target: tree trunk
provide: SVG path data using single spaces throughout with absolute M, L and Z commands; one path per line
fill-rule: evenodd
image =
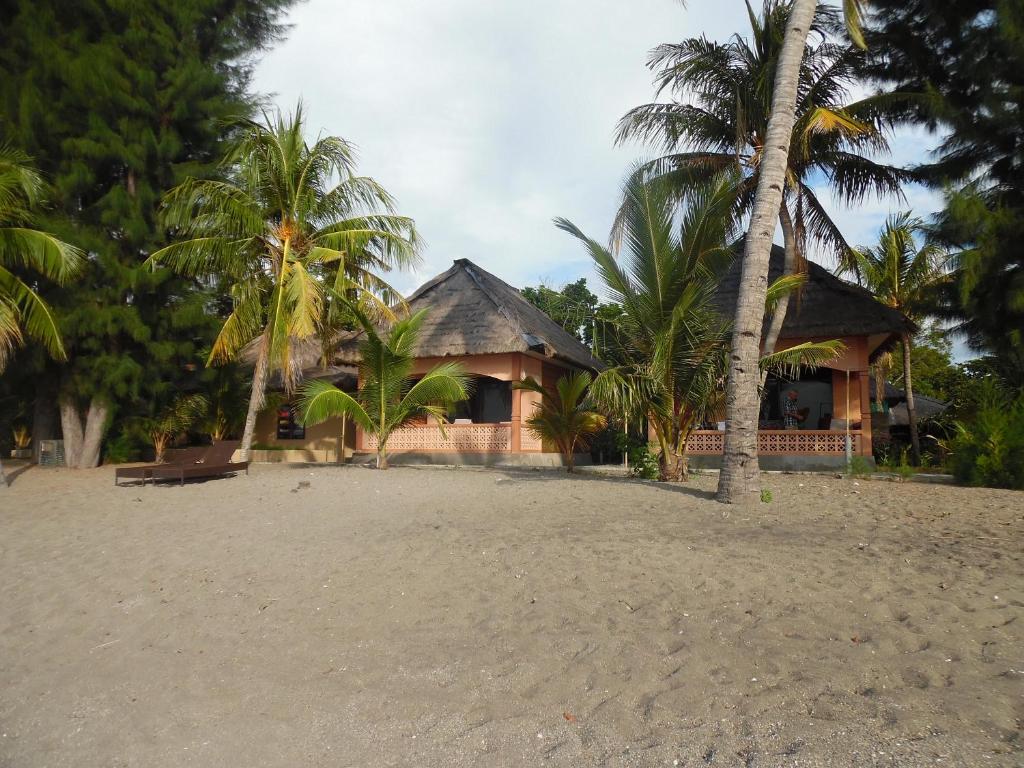
M 336 462 L 339 464 L 346 464 L 346 443 L 347 417 L 342 414 L 341 421 L 341 426 L 339 442 L 339 449 L 336 456 Z
M 67 397 L 62 397 L 59 401 L 60 416 L 64 449 L 65 465 L 70 468 L 77 468 L 80 460 L 83 440 L 83 430 L 82 421 L 75 403 Z
M 96 398 L 92 398 L 88 409 L 77 467 L 83 469 L 90 469 L 98 466 L 100 462 L 102 441 L 106 430 L 109 407 L 106 403 Z
M 904 378 L 908 415 L 908 422 L 911 440 L 912 464 L 919 467 L 921 459 L 920 445 L 912 384 L 911 369 L 911 339 L 909 334 L 904 333 L 902 337 Z
M 84 421 L 78 408 L 71 399 L 66 397 L 61 399 L 59 404 L 64 445 L 65 465 L 70 468 L 89 469 L 99 465 L 102 442 L 105 433 L 109 411 L 109 405 L 98 398 L 92 397 Z
M 265 391 L 268 373 L 269 361 L 269 342 L 264 333 L 264 337 L 261 341 L 254 372 L 249 402 L 240 448 L 240 461 L 245 462 L 249 461 L 255 426 L 257 416 L 265 401 Z
M 780 207 L 779 220 L 783 234 L 785 255 L 783 275 L 791 275 L 796 273 L 798 261 L 798 247 L 795 229 L 786 201 L 784 199 Z M 779 336 L 787 314 L 790 297 L 790 293 L 786 293 L 779 300 L 774 309 L 761 349 L 762 356 L 774 353 Z M 766 372 L 761 374 L 760 384 L 763 388 Z
M 667 482 L 677 482 L 686 480 L 688 477 L 688 458 L 683 454 L 678 454 L 673 451 L 661 454 L 659 480 Z
M 806 40 L 818 0 L 795 0 L 792 6 L 785 37 L 777 67 L 772 108 L 759 172 L 760 176 L 745 245 L 734 323 L 727 390 L 726 411 L 727 422 L 717 499 L 728 504 L 760 499 L 760 480 L 757 456 L 757 445 L 760 339 L 763 324 L 768 265 L 776 221 L 783 199 L 799 77 Z
M 876 411 L 880 413 L 884 413 L 885 389 L 885 372 L 881 363 L 876 363 L 874 367 L 875 391 Z
M 379 469 L 384 470 L 388 469 L 388 460 L 385 445 L 381 442 L 378 436 L 378 447 L 376 463 L 376 467 Z

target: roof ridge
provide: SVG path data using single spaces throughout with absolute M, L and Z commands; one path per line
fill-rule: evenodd
M 486 287 L 474 269 L 494 277 L 467 258 L 456 260 L 455 264 L 462 267 L 477 286 L 495 306 L 499 313 L 509 324 L 513 332 L 521 337 L 525 336 L 522 324 L 517 317 L 513 317 L 509 309 Z

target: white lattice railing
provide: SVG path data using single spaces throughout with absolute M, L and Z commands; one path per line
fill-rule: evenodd
M 842 431 L 816 430 L 759 430 L 758 435 L 758 453 L 764 454 L 805 455 L 834 454 L 839 455 L 844 454 L 846 433 Z M 717 431 L 698 430 L 691 433 L 688 443 L 688 452 L 692 454 L 722 454 L 725 432 Z M 860 431 L 850 431 L 853 454 L 859 454 L 861 435 Z
M 388 452 L 396 451 L 509 452 L 511 448 L 511 426 L 508 422 L 496 424 L 456 424 L 446 425 L 444 437 L 436 424 L 405 426 L 392 432 L 387 442 Z M 364 449 L 376 451 L 377 447 L 376 436 L 364 434 Z

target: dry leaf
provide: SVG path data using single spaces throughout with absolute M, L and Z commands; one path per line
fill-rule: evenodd
M 572 714 L 568 712 L 563 712 L 563 716 L 567 722 L 576 722 L 577 718 Z

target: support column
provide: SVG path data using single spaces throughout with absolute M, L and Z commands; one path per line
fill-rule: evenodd
M 860 389 L 861 423 L 861 445 L 860 456 L 872 457 L 872 416 L 870 408 L 870 395 L 869 374 L 868 370 L 861 370 L 857 375 L 859 379 Z
M 512 395 L 511 418 L 511 453 L 517 453 L 521 452 L 521 419 L 522 399 L 523 391 L 518 389 L 512 389 Z

